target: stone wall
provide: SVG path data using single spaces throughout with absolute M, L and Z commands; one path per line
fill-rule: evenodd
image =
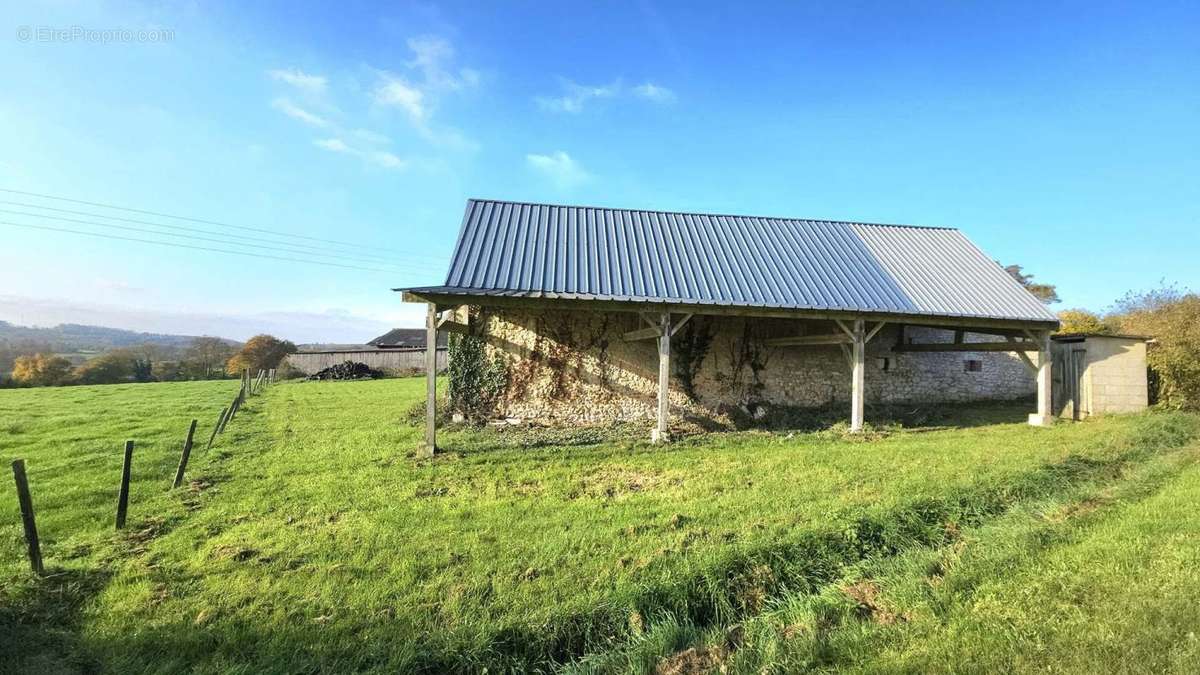
M 637 314 L 558 311 L 488 310 L 472 319 L 492 355 L 500 355 L 508 365 L 508 386 L 497 411 L 498 416 L 556 423 L 601 423 L 654 418 L 658 362 L 656 340 L 624 342 L 623 333 L 647 326 Z M 772 405 L 816 407 L 849 401 L 852 388 L 849 367 L 840 346 L 768 347 L 766 338 L 829 333 L 838 329 L 829 322 L 753 318 L 696 316 L 672 338 L 671 413 L 705 416 L 737 406 L 752 414 L 760 407 Z M 1018 398 L 1035 394 L 1034 376 L 1013 353 L 990 352 L 894 353 L 898 328 L 888 325 L 868 344 L 865 379 L 867 403 L 941 402 Z M 909 327 L 906 336 L 918 342 L 953 341 L 952 331 Z M 967 334 L 966 341 L 995 341 L 996 337 Z M 981 362 L 978 372 L 967 371 L 968 359 Z

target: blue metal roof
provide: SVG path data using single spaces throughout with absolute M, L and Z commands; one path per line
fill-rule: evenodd
M 410 290 L 468 295 L 619 300 L 983 318 L 1055 322 L 1056 316 L 956 229 L 813 220 L 685 213 L 524 203 L 469 199 L 445 286 Z

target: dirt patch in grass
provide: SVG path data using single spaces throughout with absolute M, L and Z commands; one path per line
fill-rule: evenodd
M 729 656 L 728 648 L 721 647 L 693 647 L 661 660 L 655 667 L 655 675 L 701 675 L 718 671 Z
M 869 580 L 861 580 L 852 584 L 841 588 L 842 593 L 856 603 L 856 609 L 861 619 L 868 620 L 881 625 L 889 625 L 909 620 L 905 614 L 897 612 L 883 601 L 881 597 L 881 590 L 876 582 Z
M 211 555 L 214 559 L 221 560 L 232 560 L 236 562 L 245 562 L 258 557 L 259 552 L 257 549 L 236 545 L 223 545 L 213 549 Z
M 583 497 L 611 499 L 670 486 L 682 485 L 682 478 L 661 471 L 643 470 L 617 466 L 619 467 L 605 467 L 587 475 L 580 480 L 577 489 L 572 493 L 571 497 Z

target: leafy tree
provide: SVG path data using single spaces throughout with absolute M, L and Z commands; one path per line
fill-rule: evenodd
M 164 382 L 187 380 L 188 374 L 183 363 L 178 361 L 171 361 L 161 360 L 153 363 L 152 370 L 152 376 L 155 381 Z
M 84 384 L 110 384 L 131 381 L 134 377 L 135 371 L 134 364 L 136 357 L 126 350 L 113 350 L 91 359 L 76 369 L 75 374 L 76 380 Z
M 1147 361 L 1157 385 L 1157 401 L 1170 407 L 1200 409 L 1200 295 L 1165 285 L 1155 290 L 1128 293 L 1113 306 L 1110 318 L 1122 332 L 1149 336 L 1155 338 L 1148 348 Z
M 48 386 L 61 384 L 67 381 L 71 373 L 71 363 L 65 358 L 49 354 L 39 354 L 19 356 L 15 359 L 11 376 L 15 383 L 31 386 Z
M 231 375 L 237 374 L 248 368 L 252 373 L 266 369 L 277 368 L 282 360 L 289 354 L 296 352 L 296 347 L 291 341 L 281 340 L 271 335 L 264 334 L 251 337 L 241 349 L 226 362 L 226 372 Z
M 1052 304 L 1060 302 L 1055 285 L 1035 283 L 1033 274 L 1025 274 L 1021 265 L 1009 265 L 1004 267 L 1006 272 L 1025 287 L 1030 293 L 1046 304 Z
M 1087 333 L 1110 334 L 1114 332 L 1113 327 L 1097 314 L 1084 309 L 1068 309 L 1058 312 L 1058 317 L 1061 323 L 1059 334 Z
M 223 376 L 225 372 L 225 365 L 235 352 L 236 348 L 228 342 L 222 339 L 214 337 L 199 337 L 192 341 L 185 352 L 181 364 L 181 369 L 191 377 L 202 379 L 208 379 Z

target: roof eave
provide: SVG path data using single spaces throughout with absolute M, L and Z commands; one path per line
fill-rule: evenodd
M 766 318 L 865 319 L 904 323 L 916 323 L 954 327 L 1009 327 L 1056 330 L 1061 324 L 1057 319 L 1045 319 L 927 313 L 914 313 L 848 308 L 816 308 L 713 303 L 659 298 L 589 298 L 531 297 L 519 291 L 480 289 L 462 289 L 450 287 L 413 287 L 392 289 L 402 293 L 403 302 L 444 305 L 459 305 L 472 304 L 501 307 L 552 308 L 634 312 L 652 310 L 716 315 L 755 316 Z

